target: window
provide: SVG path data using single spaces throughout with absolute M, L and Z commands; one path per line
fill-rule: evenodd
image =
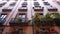
M 40 16 L 43 16 L 43 13 L 40 13 Z
M 18 32 L 18 34 L 23 34 L 23 32 L 24 34 L 23 29 L 19 29 Z
M 16 2 L 12 2 L 11 4 L 10 2 L 10 6 L 15 6 Z
M 5 0 L 8 1 L 10 0 Z
M 0 21 L 5 19 L 7 15 L 5 14 L 1 14 L 0 17 Z
M 25 22 L 26 15 L 24 14 L 19 14 L 18 18 L 19 16 L 22 20 L 22 22 Z
M 34 2 L 35 7 L 37 4 L 39 7 L 39 3 L 38 2 Z
M 37 32 L 39 32 L 39 34 L 46 34 L 47 31 L 45 29 L 41 29 Z
M 19 14 L 19 17 L 24 18 L 25 18 L 26 15 L 24 14 Z
M 36 1 L 38 0 L 33 0 Z
M 19 0 L 14 0 L 17 1 Z
M 23 0 L 26 1 L 28 0 Z

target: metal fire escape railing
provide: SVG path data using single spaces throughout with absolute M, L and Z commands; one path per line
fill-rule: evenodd
M 19 2 L 16 7 L 15 7 L 14 11 L 12 10 L 13 11 L 8 21 L 4 22 L 7 24 L 4 25 L 9 25 L 6 23 L 10 23 L 9 22 L 12 18 L 13 15 L 15 11 L 18 7 L 17 6 L 18 6 L 20 2 Z
M 13 11 L 8 20 L 9 21 L 6 21 L 4 25 L 8 25 L 7 22 L 8 24 L 11 19 L 14 13 L 17 8 L 17 6 L 18 6 L 20 2 L 17 1 L 18 3 L 14 10 L 15 11 L 11 10 Z M 6 27 L 4 27 L 4 31 L 1 33 L 4 34 Z

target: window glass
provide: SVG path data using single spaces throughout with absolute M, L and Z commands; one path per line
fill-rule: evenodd
M 43 13 L 40 13 L 40 16 L 43 16 Z
M 19 29 L 18 34 L 23 34 L 23 30 L 21 29 Z
M 23 17 L 24 19 L 26 15 L 24 14 L 19 14 L 19 17 L 23 19 Z
M 0 14 L 0 19 L 3 20 L 5 19 L 7 15 L 2 14 L 1 16 Z
M 24 14 L 19 14 L 18 18 L 19 16 L 22 20 L 22 22 L 25 22 L 25 19 L 26 15 Z
M 26 1 L 28 0 L 23 0 Z

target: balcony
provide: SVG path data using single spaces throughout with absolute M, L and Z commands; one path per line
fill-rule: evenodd
M 11 0 L 7 0 L 5 1 L 9 1 Z
M 29 23 L 27 19 L 14 19 L 12 18 L 9 24 L 12 26 L 28 26 L 28 22 Z
M 39 3 L 38 2 L 34 2 L 34 6 L 39 6 Z
M 45 6 L 46 5 L 50 5 L 51 4 L 47 2 L 43 2 Z
M 54 29 L 49 29 L 45 28 L 47 29 L 43 28 L 39 30 L 38 29 L 38 34 L 58 34 L 58 32 Z
M 15 6 L 16 2 L 12 2 L 11 4 L 10 2 L 10 6 Z
M 5 5 L 7 3 L 5 2 L 1 2 L 0 5 Z
M 27 2 L 23 2 L 22 5 L 26 5 L 27 7 Z
M 25 32 L 21 32 L 17 31 L 18 32 L 6 32 L 6 34 L 27 34 Z
M 23 0 L 26 1 L 28 0 Z
M 39 34 L 58 34 L 58 32 L 46 32 L 42 31 L 44 32 L 39 32 Z
M 35 25 L 35 26 L 44 27 L 50 27 L 54 26 L 54 22 L 50 20 L 45 20 L 47 19 L 43 20 L 42 19 L 39 23 L 39 20 L 34 19 L 34 21 L 33 21 Z
M 41 0 L 44 1 L 46 0 Z
M 0 7 L 4 6 L 6 3 L 7 2 L 0 2 Z
M 46 8 L 48 8 L 48 11 L 51 11 L 49 12 L 54 11 L 58 11 L 58 9 L 56 7 L 50 6 Z
M 48 15 L 47 13 L 45 16 L 41 16 L 41 15 L 37 13 L 37 15 L 36 13 L 33 17 L 33 22 L 32 20 L 33 24 L 32 25 L 39 27 L 50 27 L 54 26 L 54 22 L 52 18 L 51 20 L 51 17 L 47 17 Z M 50 15 L 50 14 L 49 13 L 49 15 Z
M 27 11 L 29 9 L 26 7 L 21 7 L 17 10 L 20 11 Z
M 27 2 L 23 2 L 22 5 L 22 7 L 27 7 Z
M 14 0 L 17 1 L 19 0 Z
M 43 11 L 44 9 L 45 8 L 40 6 L 36 6 L 32 8 L 35 10 L 33 11 Z
M 40 26 L 46 27 L 50 26 L 54 26 L 54 22 L 53 24 L 52 21 L 41 21 L 40 24 Z
M 0 4 L 0 9 L 2 7 Z
M 10 7 L 5 7 L 1 10 L 4 12 L 8 12 L 12 11 L 13 7 L 12 7 L 8 6 Z
M 56 1 L 58 2 L 56 3 L 60 5 L 60 1 Z
M 36 1 L 38 0 L 33 0 Z

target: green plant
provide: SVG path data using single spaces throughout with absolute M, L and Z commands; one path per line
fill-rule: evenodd
M 59 13 L 55 13 L 54 15 L 55 19 L 54 17 L 55 25 L 60 26 L 60 14 Z
M 55 18 L 59 18 L 60 20 L 60 14 L 59 13 L 55 13 L 54 16 Z
M 33 17 L 33 21 L 35 25 L 36 26 L 40 26 L 41 18 L 41 17 L 37 12 Z
M 17 17 L 16 20 L 18 22 L 22 22 L 22 18 L 21 17 Z
M 47 13 L 45 16 L 45 18 L 47 25 L 52 26 L 54 25 L 54 21 L 52 16 L 51 18 L 51 14 Z

